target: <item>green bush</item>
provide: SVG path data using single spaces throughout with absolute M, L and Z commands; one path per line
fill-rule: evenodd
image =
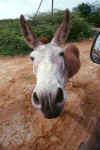
M 86 38 L 92 37 L 94 33 L 93 32 L 91 28 L 92 28 L 91 25 L 88 24 L 85 19 L 79 16 L 79 13 L 75 13 L 73 12 L 71 16 L 71 29 L 70 30 L 69 41 L 73 40 L 71 41 L 76 41 Z
M 0 55 L 18 55 L 23 54 L 25 55 L 29 53 L 32 49 L 28 47 L 28 46 L 25 42 L 23 37 L 20 32 L 19 21 L 18 19 L 13 20 L 11 19 L 7 20 L 1 20 L 0 23 Z M 53 17 L 50 13 L 43 13 L 38 16 L 29 17 L 29 19 L 28 21 L 32 27 L 32 30 L 36 33 L 38 37 L 48 37 L 49 41 L 51 40 L 55 32 L 57 27 L 58 27 L 62 20 L 64 15 L 64 11 L 56 11 Z M 92 32 L 91 27 L 88 23 L 75 12 L 73 13 L 71 13 L 71 29 L 69 37 L 69 41 L 74 41 L 78 40 L 92 36 Z
M 97 27 L 100 27 L 100 20 L 99 22 L 100 18 L 100 2 L 98 1 L 94 1 L 96 2 L 89 4 L 91 3 L 86 2 L 88 3 L 82 3 L 80 4 L 75 8 L 72 10 L 74 11 L 78 12 L 76 11 L 80 12 L 80 16 L 84 18 L 85 18 L 86 21 Z
M 20 32 L 19 25 L 19 21 L 17 20 L 2 20 L 4 21 L 0 21 L 0 54 L 3 55 L 13 55 L 26 54 L 31 50 L 24 41 L 24 39 L 21 34 Z

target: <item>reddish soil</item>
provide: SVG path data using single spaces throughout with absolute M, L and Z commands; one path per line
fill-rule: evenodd
M 92 40 L 83 41 L 76 44 L 80 50 L 81 68 L 79 72 L 71 79 L 70 79 L 66 85 L 67 95 L 67 101 L 65 105 L 64 113 L 58 118 L 49 120 L 44 118 L 39 110 L 35 109 L 31 104 L 30 98 L 32 90 L 35 85 L 35 78 L 32 73 L 32 65 L 30 60 L 28 56 L 24 57 L 18 57 L 20 56 L 12 57 L 0 57 L 0 150 L 78 150 L 80 143 L 90 136 L 96 121 L 100 114 L 100 66 L 91 62 L 89 56 Z

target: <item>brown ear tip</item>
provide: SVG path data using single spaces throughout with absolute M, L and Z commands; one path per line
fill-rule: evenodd
M 66 7 L 65 11 L 69 11 L 68 7 L 67 9 Z
M 21 13 L 20 18 L 21 21 L 24 20 L 24 15 L 22 14 Z
M 68 22 L 70 19 L 70 12 L 68 8 L 65 10 L 65 21 L 67 19 Z
M 68 8 L 65 10 L 65 14 L 69 14 L 70 12 Z

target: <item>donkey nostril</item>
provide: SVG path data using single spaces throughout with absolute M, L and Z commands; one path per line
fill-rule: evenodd
M 38 105 L 39 105 L 39 99 L 36 93 L 37 92 L 34 92 L 33 97 L 34 103 Z
M 56 103 L 62 102 L 64 98 L 63 92 L 61 88 L 58 88 L 56 99 Z

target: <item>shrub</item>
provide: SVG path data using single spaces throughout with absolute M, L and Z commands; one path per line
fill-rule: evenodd
M 97 27 L 100 27 L 100 20 L 99 22 L 100 14 L 100 2 L 99 1 L 95 1 L 95 2 L 91 4 L 89 3 L 83 3 L 79 4 L 76 8 L 73 9 L 73 11 L 79 11 L 80 12 L 80 16 L 85 18 L 86 20 L 87 21 L 93 25 Z
M 92 37 L 93 36 L 93 32 L 91 28 L 91 25 L 88 24 L 85 19 L 79 16 L 79 13 L 74 13 L 73 11 L 71 18 L 71 27 L 70 32 L 71 30 L 69 37 L 69 41 L 72 41 L 70 40 L 75 41 L 76 41 L 86 38 Z
M 3 55 L 13 55 L 26 54 L 31 50 L 24 41 L 24 39 L 21 35 L 20 33 L 18 20 L 2 20 L 4 21 L 0 21 L 0 54 Z
M 16 55 L 23 54 L 25 55 L 29 53 L 32 49 L 28 47 L 28 46 L 25 42 L 23 37 L 20 32 L 19 21 L 18 19 L 13 20 L 11 19 L 7 20 L 1 20 L 0 23 L 0 54 L 3 55 Z M 42 37 L 47 37 L 49 41 L 52 39 L 54 32 L 55 34 L 56 29 L 61 22 L 63 18 L 64 14 L 64 11 L 56 11 L 53 17 L 50 13 L 42 13 L 38 16 L 34 16 L 29 18 L 29 22 L 32 27 L 32 28 L 39 38 Z M 71 31 L 69 37 L 69 41 L 74 41 L 89 37 L 92 35 L 91 26 L 81 17 L 75 12 L 71 14 Z

